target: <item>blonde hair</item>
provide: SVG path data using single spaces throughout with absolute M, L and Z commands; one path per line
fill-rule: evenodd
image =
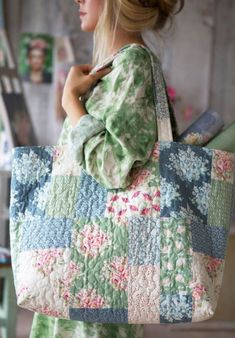
M 108 55 L 108 47 L 112 46 L 114 42 L 117 28 L 118 26 L 128 32 L 142 32 L 148 30 L 158 32 L 164 28 L 168 22 L 172 23 L 173 16 L 181 11 L 184 5 L 184 0 L 104 0 L 104 7 L 95 29 L 93 39 L 94 44 L 93 49 L 93 66 L 103 61 Z M 179 9 L 175 12 L 176 5 L 179 5 Z

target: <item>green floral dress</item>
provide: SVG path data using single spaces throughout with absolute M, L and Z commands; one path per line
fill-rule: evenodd
M 80 118 L 80 119 L 73 129 L 68 116 L 65 121 L 57 144 L 69 144 L 76 159 L 81 166 L 101 184 L 110 189 L 115 188 L 124 188 L 131 183 L 129 174 L 131 169 L 143 165 L 150 156 L 157 138 L 157 131 L 150 57 L 146 51 L 137 44 L 133 43 L 122 47 L 114 58 L 111 72 L 96 83 L 83 99 L 84 105 L 88 113 Z M 102 324 L 60 319 L 35 313 L 32 325 L 30 338 L 119 338 L 141 338 L 143 334 L 144 324 Z M 173 133 L 175 131 L 175 120 L 172 114 Z

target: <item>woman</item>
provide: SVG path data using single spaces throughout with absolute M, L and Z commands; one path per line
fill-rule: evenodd
M 125 188 L 131 183 L 130 172 L 131 168 L 141 166 L 147 161 L 152 151 L 157 138 L 157 133 L 150 59 L 148 53 L 140 45 L 146 46 L 141 35 L 142 31 L 148 29 L 160 30 L 173 15 L 178 2 L 183 7 L 183 0 L 85 0 L 81 1 L 75 0 L 80 5 L 81 23 L 82 30 L 94 32 L 94 52 L 92 65 L 85 65 L 73 66 L 68 75 L 64 88 L 62 100 L 62 106 L 67 114 L 58 143 L 63 144 L 69 143 L 77 160 L 91 176 L 107 188 Z M 103 324 L 59 319 L 35 313 L 30 338 L 76 337 L 83 338 L 89 337 L 96 338 L 143 337 L 143 324 Z M 113 59 L 112 66 L 96 72 L 103 64 L 107 64 Z M 172 110 L 171 111 L 174 137 L 176 134 L 176 125 Z

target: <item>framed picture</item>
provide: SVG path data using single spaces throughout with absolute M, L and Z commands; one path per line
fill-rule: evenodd
M 31 82 L 37 84 L 43 84 L 48 83 L 49 85 L 52 81 L 53 54 L 53 49 L 54 39 L 51 35 L 43 34 L 23 33 L 21 35 L 19 49 L 19 72 L 23 81 Z

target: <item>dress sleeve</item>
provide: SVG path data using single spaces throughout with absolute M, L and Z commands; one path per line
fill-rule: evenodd
M 131 183 L 130 172 L 133 167 L 138 167 L 144 165 L 150 157 L 157 138 L 157 131 L 152 82 L 151 67 L 151 63 L 149 55 L 143 50 L 139 48 L 124 53 L 114 60 L 112 71 L 104 77 L 99 86 L 94 92 L 94 97 L 87 101 L 86 108 L 89 114 L 82 116 L 69 135 L 69 144 L 77 162 L 98 182 L 108 189 L 125 188 Z

